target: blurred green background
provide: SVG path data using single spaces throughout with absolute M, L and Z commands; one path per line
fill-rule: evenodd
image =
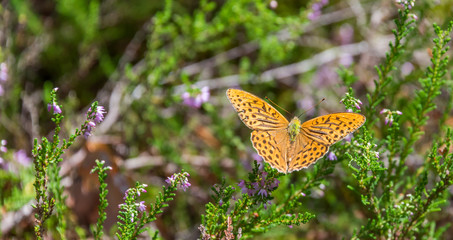
M 150 227 L 159 230 L 163 239 L 197 239 L 204 205 L 210 201 L 211 187 L 223 179 L 234 186 L 247 175 L 255 156 L 249 140 L 250 130 L 242 124 L 225 96 L 226 89 L 239 87 L 261 97 L 267 97 L 289 112 L 306 119 L 323 114 L 347 111 L 339 101 L 347 91 L 346 85 L 352 86 L 358 98 L 366 104 L 365 94 L 373 90 L 377 76 L 374 66 L 380 64 L 393 38 L 394 21 L 401 6 L 394 1 L 295 1 L 291 0 L 265 1 L 239 0 L 222 1 L 64 0 L 2 0 L 0 12 L 0 73 L 6 80 L 0 82 L 0 139 L 6 140 L 7 151 L 0 153 L 2 159 L 1 184 L 2 189 L 1 226 L 2 238 L 32 238 L 33 171 L 30 165 L 33 138 L 50 137 L 54 128 L 47 110 L 50 90 L 56 86 L 64 115 L 63 136 L 67 136 L 83 123 L 89 104 L 95 100 L 107 110 L 106 119 L 88 140 L 80 138 L 65 156 L 61 166 L 74 231 L 82 236 L 97 219 L 97 177 L 89 173 L 96 159 L 104 160 L 114 168 L 108 179 L 110 204 L 108 210 L 107 231 L 114 231 L 115 216 L 126 189 L 136 181 L 148 184 L 150 190 L 143 198 L 151 201 L 169 176 L 183 168 L 191 174 L 191 189 L 179 192 L 170 206 Z M 340 166 L 347 168 L 347 162 L 342 162 L 331 176 L 303 202 L 303 208 L 317 215 L 316 219 L 305 225 L 291 228 L 282 225 L 256 237 L 262 239 L 334 239 L 349 238 L 366 220 L 366 215 L 359 206 L 360 200 L 339 181 L 345 173 Z M 413 9 L 416 29 L 407 38 L 406 49 L 393 76 L 401 82 L 400 88 L 388 93 L 390 97 L 381 105 L 392 104 L 394 109 L 402 109 L 418 86 L 415 80 L 429 64 L 433 22 L 443 26 L 452 17 L 453 1 L 416 1 Z M 310 168 L 283 177 L 281 181 L 299 183 L 311 172 Z M 431 145 L 430 138 L 422 138 L 412 161 L 417 161 Z M 208 87 L 209 95 L 199 107 L 186 98 L 198 96 L 203 87 Z M 450 205 L 436 220 L 441 224 L 453 220 L 453 209 Z M 427 135 L 437 132 L 436 126 L 426 128 Z M 286 188 L 280 187 L 275 194 L 277 198 Z M 346 82 L 340 80 L 338 72 L 340 68 L 343 75 Z M 431 118 L 439 118 L 439 112 L 433 111 Z M 312 109 L 323 97 L 326 101 Z M 447 124 L 453 125 L 453 119 L 448 119 Z M 49 229 L 56 224 L 49 221 Z

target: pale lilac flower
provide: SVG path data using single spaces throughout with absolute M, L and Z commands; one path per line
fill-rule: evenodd
M 97 106 L 96 110 L 94 112 L 95 116 L 94 118 L 94 122 L 97 124 L 103 121 L 104 120 L 104 116 L 106 112 L 103 106 Z M 87 115 L 90 111 L 91 113 L 91 106 L 88 110 Z M 91 117 L 90 115 L 89 117 Z
M 49 103 L 47 107 L 48 111 L 48 112 L 52 112 L 54 114 L 61 114 L 62 112 L 60 106 L 59 106 L 55 103 Z
M 301 193 L 301 194 L 304 198 L 306 195 L 306 194 L 302 192 Z
M 269 4 L 270 8 L 272 9 L 276 9 L 278 5 L 278 2 L 276 0 L 272 0 Z
M 265 189 L 261 189 L 260 191 L 259 189 L 258 195 L 261 195 L 263 197 L 267 197 L 268 195 L 267 191 Z
M 308 14 L 308 19 L 312 21 L 317 19 L 320 15 L 321 17 L 321 11 L 324 6 L 328 4 L 328 0 L 322 0 L 318 2 L 317 2 L 312 5 L 312 9 L 313 11 Z
M 6 82 L 8 78 L 8 70 L 7 66 L 5 62 L 2 62 L 0 65 L 0 82 Z
M 183 173 L 178 173 L 174 174 L 170 177 L 167 178 L 166 182 L 171 185 L 175 185 L 180 188 L 184 191 L 186 191 L 191 185 L 189 182 L 187 177 L 191 176 L 186 172 L 181 172 Z
M 354 28 L 349 24 L 343 24 L 340 28 L 338 34 L 339 40 L 341 45 L 349 44 L 353 42 L 354 34 Z
M 192 96 L 189 92 L 185 92 L 182 94 L 183 104 L 195 108 L 200 108 L 202 104 L 208 101 L 210 97 L 210 94 L 209 87 L 206 86 L 202 88 L 199 93 L 194 96 Z
M 414 7 L 414 3 L 415 1 L 413 0 L 395 0 L 395 2 L 399 4 L 403 7 L 410 9 L 412 9 L 413 5 Z
M 14 153 L 14 157 L 18 163 L 19 163 L 24 166 L 29 166 L 31 163 L 32 159 L 28 157 L 25 150 L 21 149 L 20 150 Z
M 353 134 L 351 133 L 352 134 L 348 134 L 344 139 L 345 141 L 350 142 L 351 142 Z
M 401 67 L 400 70 L 401 68 L 401 75 L 404 77 L 408 76 L 414 69 L 414 68 L 413 64 L 409 62 L 405 62 Z
M 321 88 L 335 84 L 336 80 L 338 75 L 337 74 L 332 67 L 326 66 L 328 65 L 324 65 L 320 67 L 316 73 L 315 77 L 315 81 L 314 83 L 315 87 Z
M 293 227 L 293 225 L 288 225 L 288 226 L 291 230 Z
M 144 203 L 146 202 L 142 201 L 137 205 L 137 210 L 140 212 L 144 212 L 146 209 L 146 205 Z
M 219 202 L 219 206 L 222 206 L 223 204 L 223 202 L 222 198 Z
M 7 152 L 7 146 L 6 148 L 7 141 L 3 139 L 2 141 L 1 139 L 0 146 L 0 151 L 3 152 Z
M 104 120 L 104 116 L 106 112 L 103 106 L 97 106 L 96 110 L 93 112 L 91 111 L 91 107 L 88 109 L 87 114 L 87 119 L 89 119 L 91 120 L 87 123 L 84 134 L 85 138 L 88 138 L 92 134 L 91 132 L 93 131 L 97 124 L 98 124 Z
M 0 168 L 4 169 L 5 170 L 9 169 L 8 168 L 8 164 L 1 156 L 0 158 Z
M 361 109 L 360 105 L 364 104 L 361 102 L 362 101 L 351 96 L 350 95 L 349 93 L 346 93 L 346 96 L 340 100 L 340 103 L 342 103 L 346 105 L 351 105 L 353 104 L 356 108 L 360 110 Z
M 386 116 L 384 120 L 386 126 L 387 125 L 392 126 L 394 119 L 394 115 L 402 115 L 402 112 L 397 110 L 396 111 L 392 111 L 388 109 L 384 109 L 380 111 L 380 114 L 386 114 Z
M 337 160 L 337 157 L 331 150 L 328 155 L 328 159 L 332 161 Z

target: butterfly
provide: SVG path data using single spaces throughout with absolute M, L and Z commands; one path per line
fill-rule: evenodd
M 243 123 L 249 128 L 253 130 L 251 134 L 251 141 L 253 146 L 261 157 L 274 168 L 283 173 L 288 173 L 306 168 L 325 155 L 328 151 L 330 146 L 339 141 L 362 126 L 366 119 L 363 115 L 356 113 L 346 113 L 348 112 L 330 114 L 314 118 L 302 123 L 296 116 L 289 122 L 282 114 L 264 100 L 252 94 L 242 90 L 234 89 L 228 89 L 226 93 L 229 100 L 238 114 Z

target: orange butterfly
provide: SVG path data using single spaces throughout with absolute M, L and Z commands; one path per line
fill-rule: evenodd
M 229 100 L 234 107 L 243 123 L 252 130 L 251 137 L 252 144 L 262 158 L 274 168 L 283 173 L 288 173 L 302 169 L 307 167 L 326 154 L 331 145 L 339 141 L 362 126 L 366 119 L 363 115 L 356 113 L 337 113 L 321 116 L 307 121 L 303 123 L 295 116 L 290 123 L 281 113 L 262 99 L 254 95 L 244 91 L 236 89 L 228 89 L 226 93 Z

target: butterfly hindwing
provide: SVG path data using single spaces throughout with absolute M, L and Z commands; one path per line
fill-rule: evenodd
M 296 141 L 303 142 L 307 141 L 307 144 L 304 145 L 300 144 L 296 145 L 300 147 L 298 147 L 295 155 L 292 159 L 288 164 L 288 173 L 293 171 L 297 171 L 306 168 L 315 162 L 326 154 L 329 149 L 329 147 L 320 143 L 310 139 L 306 139 L 302 134 L 297 137 L 301 139 Z
M 251 140 L 254 147 L 262 158 L 274 168 L 283 173 L 287 173 L 287 163 L 285 157 L 286 156 L 285 152 L 288 147 L 286 145 L 289 141 L 285 130 L 268 131 L 264 131 L 254 130 L 251 135 Z

